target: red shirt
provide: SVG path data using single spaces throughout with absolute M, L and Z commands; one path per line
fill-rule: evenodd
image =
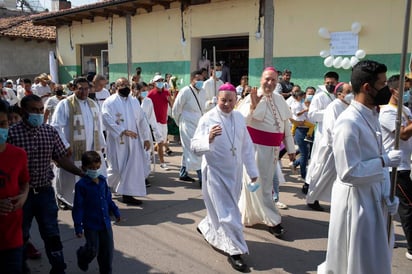
M 155 114 L 157 122 L 163 124 L 167 124 L 167 119 L 168 105 L 169 103 L 168 98 L 170 95 L 169 91 L 165 89 L 164 88 L 162 92 L 158 92 L 156 88 L 154 88 L 148 93 L 148 97 L 152 100 Z
M 22 149 L 6 143 L 6 149 L 2 152 L 0 152 L 0 199 L 5 199 L 9 197 L 17 196 L 20 192 L 20 187 L 19 183 L 29 183 L 29 178 L 28 165 L 26 152 Z M 22 225 L 23 215 L 22 209 L 21 208 L 4 216 L 0 214 L 0 250 L 4 250 L 17 248 L 23 245 Z

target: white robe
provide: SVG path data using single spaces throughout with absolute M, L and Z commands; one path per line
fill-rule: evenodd
M 333 183 L 336 178 L 335 162 L 332 149 L 332 131 L 337 117 L 349 106 L 339 99 L 335 99 L 332 103 L 327 106 L 324 112 L 323 121 L 323 133 L 321 139 L 318 143 L 319 147 L 317 157 L 313 162 L 312 167 L 306 176 L 306 182 L 309 182 L 309 190 L 306 198 L 308 203 L 313 203 L 317 200 L 328 202 L 331 202 L 331 194 Z
M 203 116 L 200 120 L 195 134 L 191 143 L 191 148 L 197 151 L 201 150 L 203 155 L 202 166 L 202 176 L 203 180 L 202 191 L 207 211 L 207 216 L 199 223 L 198 227 L 208 242 L 215 247 L 231 255 L 244 254 L 249 252 L 243 234 L 243 228 L 238 203 L 242 186 L 242 171 L 244 165 L 250 178 L 258 177 L 258 173 L 254 157 L 254 153 L 253 144 L 247 131 L 244 118 L 238 111 L 232 111 L 230 114 L 222 113 L 217 106 Z M 223 130 L 222 135 L 215 137 L 213 142 L 209 144 L 209 133 L 211 128 L 217 124 L 222 125 Z M 236 149 L 234 157 L 231 151 L 232 143 Z
M 202 88 L 199 92 L 191 85 L 194 95 L 188 85 L 180 90 L 174 102 L 172 110 L 172 115 L 179 127 L 181 143 L 183 149 L 182 162 L 182 166 L 185 166 L 187 171 L 199 170 L 201 167 L 201 157 L 197 155 L 190 150 L 190 141 L 196 130 L 200 117 L 204 114 L 205 96 L 205 92 Z M 197 97 L 198 102 L 197 104 L 195 96 Z
M 334 101 L 335 97 L 334 95 L 327 92 L 324 88 L 324 86 L 320 86 L 321 89 L 317 91 L 313 98 L 309 107 L 308 115 L 309 119 L 312 123 L 316 123 L 316 129 L 314 135 L 314 141 L 311 153 L 311 160 L 308 167 L 307 171 L 307 175 L 305 179 L 307 184 L 309 184 L 313 181 L 309 179 L 312 176 L 310 174 L 316 173 L 316 166 L 319 161 L 317 160 L 321 157 L 322 151 L 322 147 L 323 123 L 324 112 L 328 105 Z
M 222 80 L 218 79 L 214 80 L 214 79 L 215 78 L 211 77 L 203 83 L 203 88 L 205 91 L 205 102 L 204 107 L 206 112 L 213 108 L 216 104 L 217 103 L 213 101 L 213 97 L 217 98 L 217 95 L 220 87 L 224 84 Z
M 352 101 L 351 105 L 338 117 L 333 130 L 333 150 L 337 173 L 337 179 L 333 186 L 328 242 L 326 261 L 318 269 L 319 273 L 332 273 L 336 274 L 345 273 L 391 273 L 391 253 L 392 247 L 388 244 L 387 231 L 387 210 L 383 200 L 389 193 L 389 180 L 388 169 L 382 167 L 381 157 L 383 150 L 380 125 L 377 112 L 369 109 L 356 101 Z
M 279 146 L 269 146 L 254 144 L 255 150 L 255 159 L 258 167 L 259 177 L 257 181 L 261 186 L 257 191 L 252 193 L 247 190 L 246 185 L 249 181 L 248 175 L 244 172 L 243 181 L 243 187 L 239 203 L 239 205 L 242 215 L 242 224 L 249 226 L 261 223 L 271 226 L 275 226 L 281 223 L 281 216 L 272 199 L 273 179 L 278 160 L 279 152 Z M 246 118 L 247 125 L 259 130 L 275 133 L 285 133 L 283 141 L 289 154 L 295 152 L 293 137 L 291 135 L 289 119 L 292 117 L 290 110 L 283 97 L 277 93 L 272 93 L 274 103 L 276 110 L 280 128 L 276 130 L 273 114 L 270 108 L 266 97 L 262 98 L 254 111 L 250 111 L 250 96 L 245 97 L 238 109 Z M 263 91 L 259 90 L 258 95 Z
M 145 153 L 143 145 L 143 141 L 151 139 L 150 130 L 143 111 L 137 99 L 129 95 L 127 98 L 122 97 L 117 94 L 114 94 L 105 100 L 102 106 L 102 110 L 103 122 L 106 128 L 107 136 L 107 158 L 109 167 L 108 170 L 108 183 L 111 188 L 121 195 L 138 196 L 145 196 L 146 192 L 144 171 L 145 169 Z M 138 138 L 134 139 L 126 136 L 120 137 L 121 133 L 125 130 L 129 130 L 138 134 Z M 120 144 L 123 139 L 124 144 Z
M 70 129 L 72 125 L 70 125 L 72 112 L 71 114 L 68 99 L 64 99 L 59 101 L 52 116 L 51 125 L 58 131 L 59 135 L 65 146 L 67 149 L 71 146 L 70 142 L 73 133 Z M 74 189 L 75 183 L 81 178 L 61 168 L 56 168 L 56 193 L 57 197 L 68 205 L 72 206 L 74 197 Z M 86 145 L 86 151 L 93 150 L 94 146 L 93 142 L 94 130 L 95 130 L 94 125 L 93 114 L 88 104 L 87 100 L 78 100 L 84 122 L 84 133 Z M 106 144 L 101 127 L 101 116 L 99 112 L 97 127 L 98 126 L 100 148 L 97 152 L 98 152 L 102 160 L 100 172 L 103 176 L 107 176 L 107 170 L 104 157 L 103 156 L 102 151 L 106 146 Z M 81 166 L 81 161 L 75 161 L 74 164 L 79 167 Z M 98 106 L 94 101 L 90 101 L 95 105 L 95 109 L 99 110 Z

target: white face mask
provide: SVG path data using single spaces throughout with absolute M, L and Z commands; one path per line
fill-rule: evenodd
M 347 102 L 349 104 L 351 104 L 352 99 L 353 101 L 354 95 L 352 92 L 350 93 L 346 95 L 345 94 L 344 101 Z
M 222 71 L 215 71 L 215 76 L 216 78 L 220 78 L 222 75 Z

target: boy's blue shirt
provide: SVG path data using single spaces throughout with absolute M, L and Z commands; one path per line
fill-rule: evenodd
M 99 183 L 92 182 L 92 179 L 86 176 L 82 178 L 76 183 L 72 214 L 76 234 L 83 233 L 83 229 L 100 230 L 111 227 L 111 219 L 109 215 L 111 211 L 117 219 L 121 216 L 118 208 L 112 200 L 112 196 L 104 176 L 100 175 L 99 177 Z

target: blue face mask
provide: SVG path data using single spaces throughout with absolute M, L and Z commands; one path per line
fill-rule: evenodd
M 164 86 L 164 82 L 156 82 L 156 86 L 157 88 L 162 89 Z
M 99 170 L 95 170 L 87 169 L 85 173 L 85 175 L 92 179 L 93 179 L 97 178 L 100 174 Z
M 44 116 L 43 114 L 39 114 L 29 113 L 28 119 L 27 120 L 30 125 L 34 127 L 38 127 L 42 125 L 44 121 Z
M 147 97 L 148 91 L 141 91 L 141 92 L 140 96 L 144 98 Z
M 307 95 L 305 99 L 305 101 L 311 102 L 312 101 L 313 95 Z
M 194 85 L 196 89 L 200 90 L 203 86 L 203 81 L 196 81 L 195 85 Z
M 5 144 L 8 137 L 8 128 L 0 128 L 0 145 L 1 145 Z
M 403 103 L 408 103 L 410 98 L 410 91 L 408 90 L 404 92 L 403 97 Z
M 222 75 L 222 71 L 215 71 L 215 76 L 216 78 L 220 78 Z

